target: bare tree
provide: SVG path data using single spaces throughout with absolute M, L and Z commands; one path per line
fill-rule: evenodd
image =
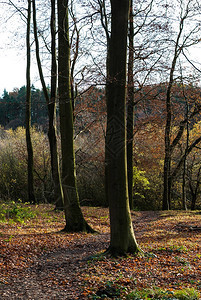
M 64 196 L 64 209 L 66 221 L 65 231 L 72 232 L 84 231 L 89 232 L 93 232 L 93 230 L 87 223 L 84 218 L 80 207 L 76 179 L 75 169 L 74 138 L 73 113 L 72 100 L 71 96 L 70 55 L 69 27 L 68 18 L 68 10 L 69 0 L 57 0 L 58 18 L 58 90 L 59 98 L 60 120 L 61 143 L 62 157 L 62 180 Z
M 171 207 L 171 187 L 173 179 L 176 175 L 181 164 L 181 161 L 174 170 L 171 175 L 171 161 L 172 155 L 174 150 L 181 138 L 188 120 L 188 118 L 186 118 L 180 123 L 180 127 L 176 136 L 171 143 L 172 137 L 172 99 L 172 90 L 175 80 L 176 67 L 179 57 L 182 53 L 183 49 L 188 48 L 194 44 L 198 43 L 198 39 L 193 39 L 193 36 L 197 34 L 198 32 L 197 24 L 191 29 L 186 33 L 185 28 L 185 22 L 189 19 L 187 18 L 192 18 L 192 14 L 196 13 L 193 0 L 190 0 L 185 3 L 182 1 L 179 3 L 180 13 L 179 30 L 175 41 L 174 42 L 174 51 L 173 58 L 171 64 L 168 83 L 167 87 L 166 98 L 166 115 L 165 138 L 165 147 L 164 170 L 164 179 L 163 202 L 163 210 L 170 209 Z M 192 114 L 192 115 L 196 114 L 200 110 L 196 106 Z M 190 150 L 192 145 L 191 144 L 184 154 L 187 155 Z M 182 161 L 186 158 L 184 157 L 186 156 L 182 157 Z
M 50 148 L 52 176 L 54 185 L 54 200 L 57 209 L 63 209 L 63 192 L 61 183 L 59 163 L 58 153 L 57 146 L 56 123 L 55 119 L 56 115 L 56 107 L 57 85 L 57 72 L 56 49 L 56 27 L 55 20 L 56 22 L 55 7 L 55 0 L 51 0 L 51 20 L 50 24 L 51 32 L 51 91 L 49 96 L 48 90 L 45 81 L 41 61 L 40 55 L 38 34 L 36 14 L 36 7 L 35 0 L 32 1 L 33 10 L 33 14 L 34 34 L 36 49 L 36 56 L 39 73 L 40 78 L 47 105 L 48 111 L 49 122 L 48 135 Z

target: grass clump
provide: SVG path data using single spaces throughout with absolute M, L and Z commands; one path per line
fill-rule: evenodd
M 168 299 L 177 300 L 196 300 L 200 299 L 200 293 L 193 288 L 189 288 L 178 290 L 171 291 L 167 290 L 163 290 L 159 288 L 154 288 L 156 289 L 151 289 L 135 290 L 129 294 L 127 295 L 126 299 L 129 300 L 146 300 L 153 299 L 164 300 Z

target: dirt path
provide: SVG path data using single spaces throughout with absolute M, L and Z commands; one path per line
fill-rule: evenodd
M 77 242 L 76 246 L 73 246 L 67 249 L 61 249 L 54 252 L 47 253 L 43 255 L 33 263 L 31 267 L 24 272 L 16 273 L 16 277 L 10 279 L 8 283 L 0 285 L 0 299 L 31 299 L 35 300 L 44 299 L 87 299 L 81 295 L 84 283 L 80 281 L 79 275 L 87 271 L 87 258 L 95 253 L 104 249 L 108 246 L 109 234 L 98 234 L 100 235 L 89 236 L 84 239 L 84 241 Z

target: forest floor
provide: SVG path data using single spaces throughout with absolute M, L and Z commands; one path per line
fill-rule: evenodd
M 60 232 L 65 226 L 63 213 L 54 211 L 52 205 L 40 205 L 36 207 L 30 205 L 25 207 L 33 213 L 29 220 L 22 221 L 22 217 L 14 220 L 9 216 L 0 223 L 0 299 L 32 299 L 36 300 L 45 299 L 155 299 L 200 299 L 201 285 L 201 215 L 199 211 L 193 212 L 173 211 L 157 212 L 159 211 L 132 212 L 132 216 L 135 234 L 140 248 L 144 251 L 144 255 L 113 258 L 101 255 L 107 248 L 109 244 L 109 224 L 108 209 L 95 207 L 82 207 L 84 215 L 90 225 L 100 233 L 98 234 L 86 234 L 82 233 L 70 234 Z M 174 297 L 174 291 L 180 291 L 188 297 Z M 18 206 L 15 211 L 21 211 Z

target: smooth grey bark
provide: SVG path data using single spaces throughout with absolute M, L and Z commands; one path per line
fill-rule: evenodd
M 31 57 L 30 36 L 31 11 L 31 0 L 28 0 L 28 6 L 27 25 L 26 42 L 27 58 L 26 79 L 26 117 L 25 121 L 26 133 L 26 140 L 28 159 L 27 172 L 28 170 L 28 199 L 30 203 L 36 204 L 36 200 L 34 192 L 34 187 L 33 166 L 33 150 L 31 138 L 31 131 L 30 133 L 31 125 L 31 86 L 30 73 Z
M 55 17 L 56 19 L 55 12 L 55 0 L 51 0 L 51 20 L 50 24 L 51 28 L 51 91 L 50 98 L 48 92 L 44 78 L 41 61 L 40 58 L 39 43 L 37 31 L 36 10 L 35 0 L 32 1 L 33 10 L 33 14 L 34 34 L 36 49 L 36 56 L 39 73 L 44 95 L 46 100 L 48 111 L 49 122 L 48 135 L 50 149 L 51 163 L 51 168 L 52 176 L 54 187 L 54 202 L 57 209 L 63 209 L 63 192 L 61 183 L 59 162 L 57 145 L 56 124 L 56 106 L 57 84 L 57 73 L 56 50 L 56 32 Z
M 66 223 L 64 230 L 68 232 L 77 232 L 81 231 L 90 232 L 94 232 L 92 228 L 88 225 L 83 216 L 80 206 L 77 188 L 75 166 L 74 141 L 73 111 L 71 95 L 70 68 L 70 47 L 69 36 L 68 13 L 68 0 L 57 0 L 58 20 L 58 89 L 59 101 L 60 123 L 61 142 L 62 160 L 62 181 L 64 196 L 64 208 Z
M 129 205 L 128 192 L 127 170 L 126 151 L 126 71 L 127 37 L 129 6 L 129 0 L 122 1 L 111 0 L 111 36 L 109 41 L 108 54 L 108 75 L 106 87 L 107 109 L 107 123 L 106 136 L 105 157 L 105 161 L 107 169 L 106 180 L 107 180 L 106 189 L 107 197 L 109 201 L 110 221 L 110 245 L 107 252 L 114 256 L 119 255 L 123 255 L 127 253 L 135 253 L 139 251 L 133 229 Z

